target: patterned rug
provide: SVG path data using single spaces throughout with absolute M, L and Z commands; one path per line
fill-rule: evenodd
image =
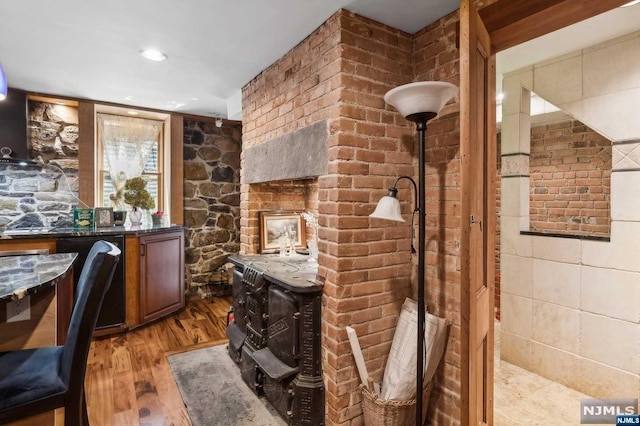
M 286 423 L 264 398 L 256 396 L 242 380 L 239 369 L 230 358 L 225 344 L 167 356 L 168 361 L 193 425 L 200 426 L 286 426 Z

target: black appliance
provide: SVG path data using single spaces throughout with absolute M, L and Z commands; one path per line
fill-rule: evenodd
M 96 330 L 110 328 L 119 326 L 124 327 L 126 318 L 125 279 L 125 253 L 124 236 L 120 235 L 116 236 L 103 236 L 57 238 L 56 251 L 60 253 L 74 252 L 79 254 L 74 266 L 74 293 L 83 267 L 90 249 L 96 241 L 102 240 L 107 241 L 117 246 L 121 251 L 120 261 L 118 262 L 111 285 L 105 296 L 96 326 Z
M 324 385 L 322 379 L 321 356 L 321 308 L 322 284 L 316 281 L 317 266 L 310 266 L 306 259 L 287 259 L 265 256 L 233 256 L 228 259 L 235 265 L 233 285 L 233 320 L 228 322 L 229 355 L 239 365 L 243 379 L 250 389 L 259 395 L 263 394 L 280 415 L 292 426 L 324 426 Z

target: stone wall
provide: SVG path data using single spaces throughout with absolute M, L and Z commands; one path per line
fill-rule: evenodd
M 11 228 L 22 228 L 52 226 L 72 226 L 72 212 L 77 203 L 78 181 L 77 177 L 78 167 L 78 116 L 77 107 L 29 100 L 28 104 L 27 145 L 30 159 L 41 161 L 44 165 L 32 165 L 26 166 L 4 165 L 0 168 L 0 226 Z
M 0 227 L 9 229 L 52 226 L 65 227 L 72 226 L 72 212 L 77 203 L 75 195 L 67 189 L 69 187 L 65 176 L 60 169 L 52 165 L 31 165 L 23 166 L 7 164 L 0 164 Z
M 77 140 L 79 133 L 78 109 L 74 106 L 68 106 L 29 100 L 28 105 L 28 150 L 32 159 L 40 159 L 46 163 L 50 163 L 56 165 L 66 173 L 73 189 L 77 194 L 78 150 Z
M 193 121 L 185 118 L 184 123 L 184 218 L 187 229 L 185 235 L 185 249 L 186 279 L 190 286 L 190 297 L 195 298 L 207 297 L 217 290 L 217 282 L 211 283 L 211 273 L 223 266 L 227 261 L 227 256 L 239 253 L 240 201 L 240 179 L 241 125 L 227 122 L 220 128 L 216 127 L 214 122 Z

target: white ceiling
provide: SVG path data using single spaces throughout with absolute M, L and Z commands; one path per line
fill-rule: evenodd
M 9 86 L 31 92 L 88 99 L 199 115 L 227 117 L 227 104 L 237 103 L 241 87 L 306 37 L 338 9 L 344 8 L 412 34 L 458 8 L 459 0 L 205 0 L 112 0 L 100 3 L 83 0 L 0 0 L 0 59 L 8 78 Z M 499 74 L 513 70 L 640 29 L 640 5 L 615 10 L 500 53 L 497 60 Z M 142 58 L 137 52 L 150 46 L 160 49 L 170 57 L 166 62 L 155 63 Z
M 0 59 L 11 87 L 31 92 L 87 99 L 209 116 L 227 116 L 227 101 L 231 98 L 237 101 L 241 88 L 254 77 L 301 41 L 341 7 L 407 32 L 413 33 L 458 8 L 459 0 L 185 0 L 113 0 L 98 2 L 82 0 L 0 0 Z M 142 48 L 158 48 L 169 56 L 166 62 L 155 63 L 142 58 L 138 53 Z

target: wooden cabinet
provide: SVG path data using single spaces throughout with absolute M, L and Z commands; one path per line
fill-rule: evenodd
M 183 231 L 140 236 L 139 241 L 140 271 L 139 284 L 139 320 L 141 324 L 158 318 L 173 312 L 183 307 L 185 302 L 184 275 L 184 240 Z

